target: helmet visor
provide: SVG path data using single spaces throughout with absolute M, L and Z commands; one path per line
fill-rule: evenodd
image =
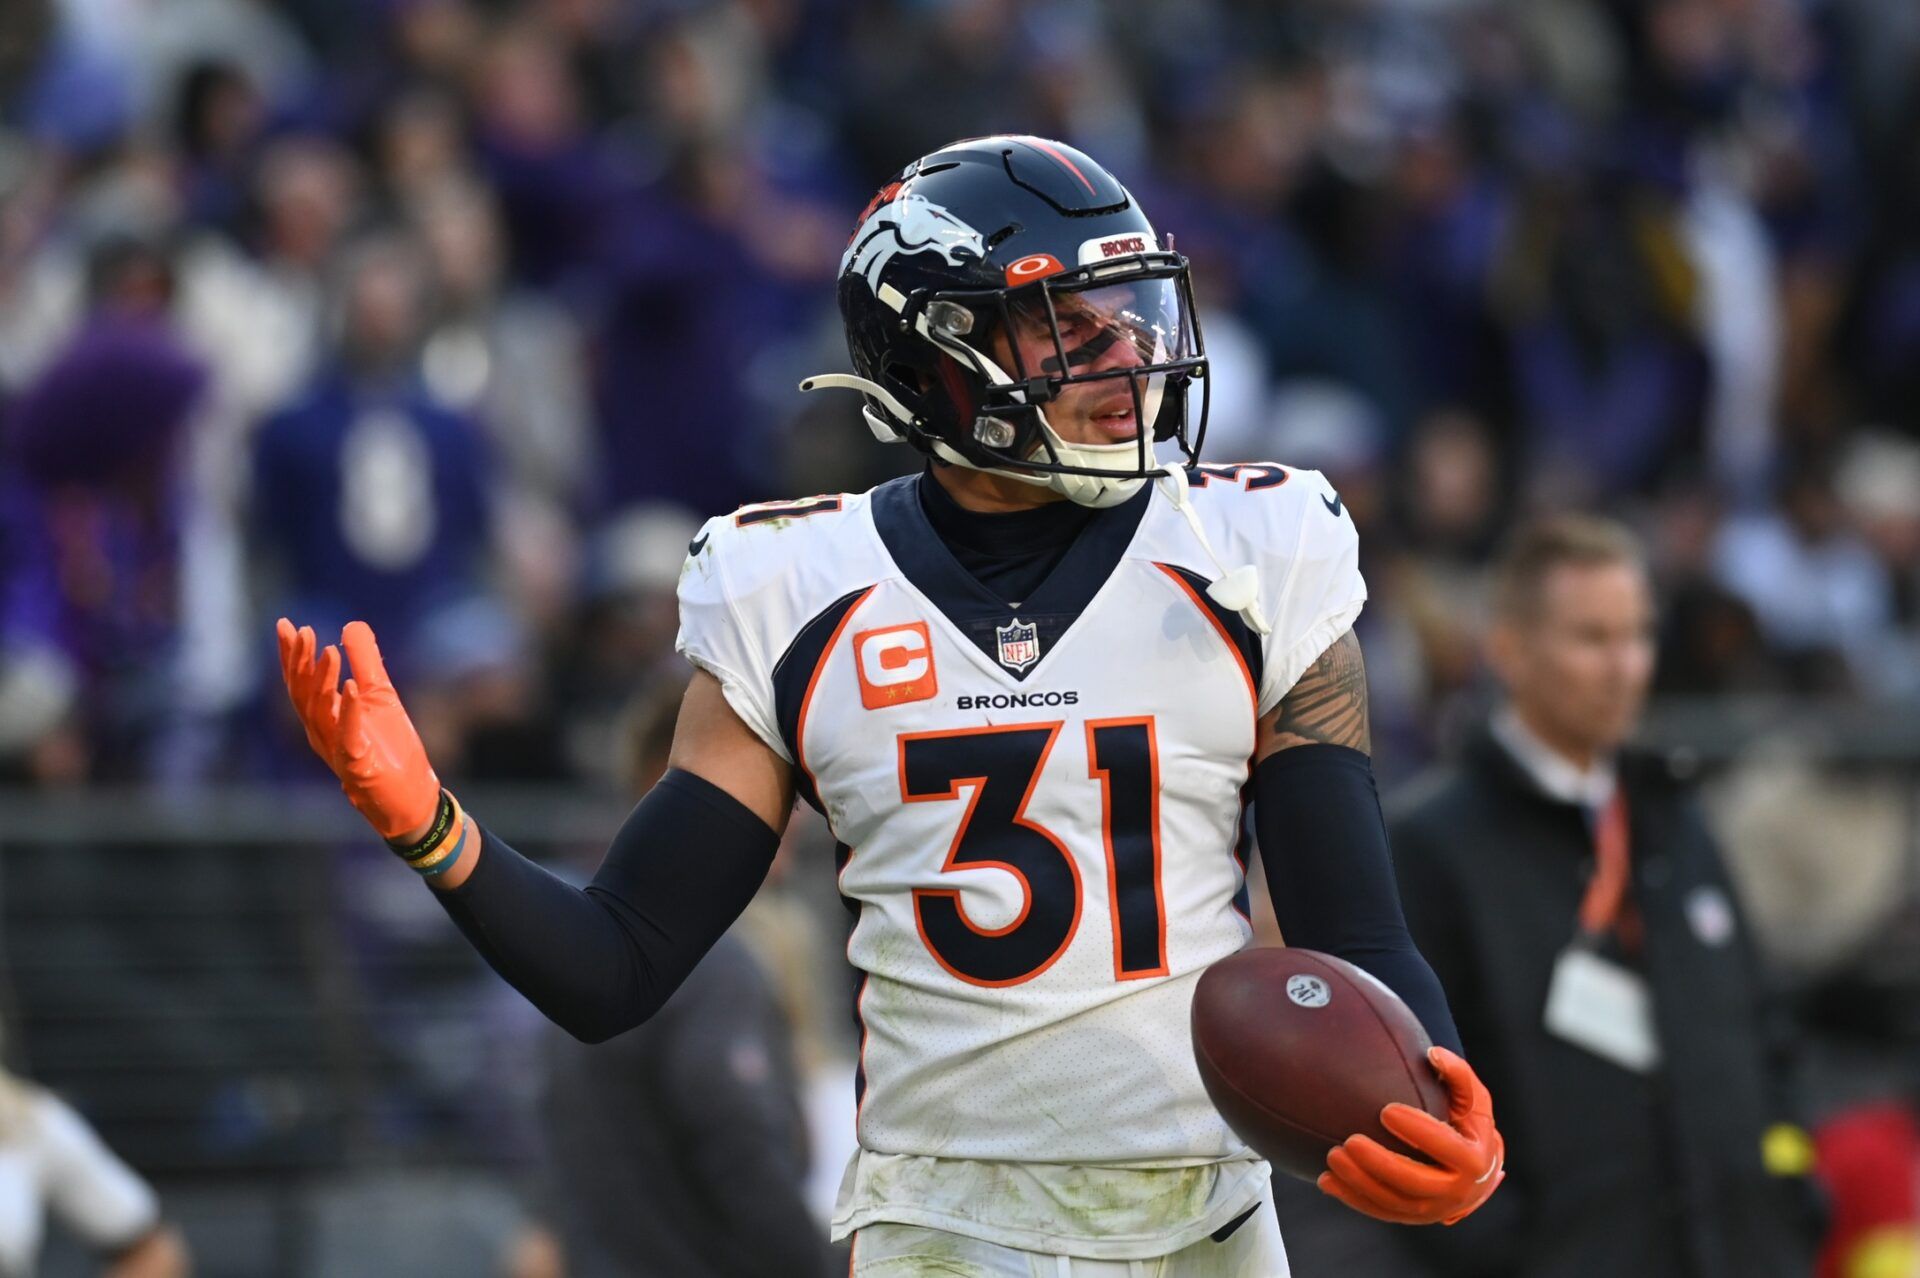
M 1124 377 L 1146 370 L 1166 372 L 1165 366 L 1197 355 L 1185 295 L 1175 279 L 1148 277 L 1062 289 L 1038 287 L 1007 297 L 1007 328 L 1002 338 L 1011 361 L 1007 366 L 1016 380 L 1044 377 L 1057 382 Z

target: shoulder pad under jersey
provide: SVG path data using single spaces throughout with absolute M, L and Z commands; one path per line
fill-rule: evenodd
M 720 682 L 730 704 L 755 733 L 784 758 L 789 753 L 779 731 L 773 692 L 773 671 L 789 644 L 806 624 L 844 594 L 870 586 L 889 570 L 887 558 L 865 509 L 869 494 L 829 494 L 790 501 L 753 504 L 708 520 L 691 542 L 678 587 L 680 623 L 675 649 Z
M 1309 666 L 1355 622 L 1368 594 L 1359 570 L 1357 532 L 1341 498 L 1320 472 L 1272 463 L 1205 464 L 1189 470 L 1189 497 L 1226 571 L 1250 563 L 1260 579 L 1260 608 L 1273 630 L 1263 641 L 1259 713 L 1269 713 Z M 1188 530 L 1169 528 L 1185 544 L 1187 565 L 1211 578 L 1216 572 Z

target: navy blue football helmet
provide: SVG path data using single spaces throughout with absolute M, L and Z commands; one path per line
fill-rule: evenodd
M 956 142 L 911 164 L 879 190 L 859 218 L 842 260 L 838 295 L 856 375 L 830 374 L 807 379 L 801 389 L 837 387 L 861 391 L 867 424 L 881 440 L 903 440 L 942 460 L 1049 487 L 1082 504 L 1105 507 L 1122 501 L 1164 470 L 1153 445 L 1175 440 L 1189 465 L 1198 459 L 1206 424 L 1206 362 L 1186 260 L 1160 239 L 1132 196 L 1106 169 L 1066 144 L 1025 136 L 997 136 Z M 1046 414 L 1067 395 L 1078 405 L 1098 404 L 1114 443 L 1063 440 Z M 1188 409 L 1194 381 L 1202 388 L 1197 415 Z

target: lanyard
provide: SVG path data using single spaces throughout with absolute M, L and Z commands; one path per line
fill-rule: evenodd
M 1627 898 L 1630 878 L 1630 860 L 1628 815 L 1623 786 L 1616 783 L 1612 795 L 1597 816 L 1594 829 L 1595 868 L 1580 904 L 1579 921 L 1582 934 L 1589 937 L 1598 937 L 1617 927 L 1622 943 L 1634 949 L 1639 935 L 1638 917 Z

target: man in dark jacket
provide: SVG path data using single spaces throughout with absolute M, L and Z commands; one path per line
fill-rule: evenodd
M 1721 858 L 1683 783 L 1665 763 L 1620 749 L 1637 721 L 1653 669 L 1653 606 L 1646 572 L 1630 535 L 1606 521 L 1567 517 L 1523 529 L 1497 570 L 1489 656 L 1507 697 L 1456 767 L 1414 788 L 1391 830 L 1412 934 L 1444 983 L 1466 1046 L 1495 1096 L 1508 1140 L 1508 1181 L 1486 1210 L 1452 1230 L 1403 1231 L 1403 1241 L 1439 1272 L 1487 1278 L 1794 1278 L 1812 1272 L 1810 1202 L 1778 1123 L 1786 1111 L 1763 1017 L 1757 964 Z
M 712 949 L 672 999 L 645 1025 L 595 1047 L 550 1033 L 550 1074 L 547 1114 L 556 1192 L 549 1206 L 571 1278 L 760 1278 L 763 1274 L 816 1278 L 835 1271 L 823 1226 L 808 1213 L 802 1193 L 808 1170 L 807 1143 L 783 1013 L 752 954 L 730 935 Z

